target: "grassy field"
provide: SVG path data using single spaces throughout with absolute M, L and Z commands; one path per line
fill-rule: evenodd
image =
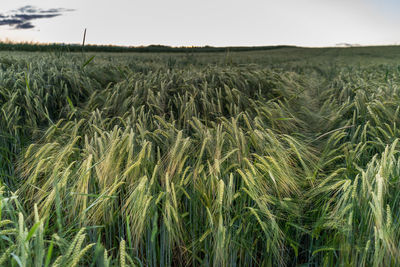
M 334 48 L 291 48 L 263 51 L 208 53 L 118 53 L 0 52 L 0 266 L 400 266 L 400 144 L 400 47 Z

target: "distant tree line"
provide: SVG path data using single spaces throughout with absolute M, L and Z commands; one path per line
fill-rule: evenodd
M 210 46 L 198 47 L 175 47 L 160 45 L 154 45 L 134 47 L 105 45 L 88 45 L 84 46 L 75 44 L 43 44 L 21 43 L 0 43 L 0 51 L 28 51 L 51 52 L 119 52 L 117 53 L 126 52 L 226 52 L 228 51 L 233 52 L 248 51 L 271 50 L 285 48 L 290 48 L 295 46 L 287 46 L 283 45 L 277 46 L 260 46 L 246 47 L 242 46 L 232 47 L 214 47 Z

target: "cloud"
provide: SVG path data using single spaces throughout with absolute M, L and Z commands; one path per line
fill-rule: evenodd
M 23 23 L 23 21 L 19 19 L 2 19 L 4 20 L 0 20 L 0 24 L 1 26 L 6 25 L 12 26 L 17 25 Z
M 41 19 L 45 19 L 57 17 L 62 15 L 66 12 L 71 12 L 75 10 L 71 9 L 60 8 L 44 9 L 40 9 L 34 6 L 28 5 L 20 8 L 16 10 L 12 10 L 6 13 L 0 13 L 0 26 L 8 26 L 14 29 L 31 29 L 36 27 L 32 23 L 33 20 Z
M 35 26 L 30 23 L 31 22 L 27 22 L 22 24 L 16 24 L 18 25 L 14 28 L 19 29 L 31 29 L 35 27 Z
M 27 13 L 35 13 L 37 12 L 37 8 L 33 7 L 35 6 L 28 5 L 23 7 L 22 7 L 17 10 L 18 12 Z
M 37 19 L 46 18 L 51 18 L 62 15 L 60 14 L 27 14 L 18 14 L 14 16 L 15 18 L 20 19 L 24 21 L 28 21 Z
M 40 11 L 40 13 L 54 13 L 67 12 L 76 11 L 73 9 L 57 8 L 54 9 L 53 7 L 53 9 L 43 10 Z

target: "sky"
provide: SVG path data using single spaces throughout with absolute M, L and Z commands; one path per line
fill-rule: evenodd
M 400 32 L 396 26 L 400 25 L 400 1 L 392 0 L 239 0 L 68 0 L 1 0 L 0 15 L 0 40 L 24 41 L 50 43 L 81 43 L 84 29 L 87 28 L 86 43 L 137 46 L 155 44 L 178 46 L 250 46 L 273 45 L 292 45 L 316 47 L 331 46 L 341 43 L 368 45 L 379 45 L 400 44 Z

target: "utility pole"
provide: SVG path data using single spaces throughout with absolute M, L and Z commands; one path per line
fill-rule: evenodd
M 86 36 L 86 32 L 87 30 L 85 27 L 84 31 L 83 40 L 82 47 L 82 51 L 83 53 L 85 42 Z

